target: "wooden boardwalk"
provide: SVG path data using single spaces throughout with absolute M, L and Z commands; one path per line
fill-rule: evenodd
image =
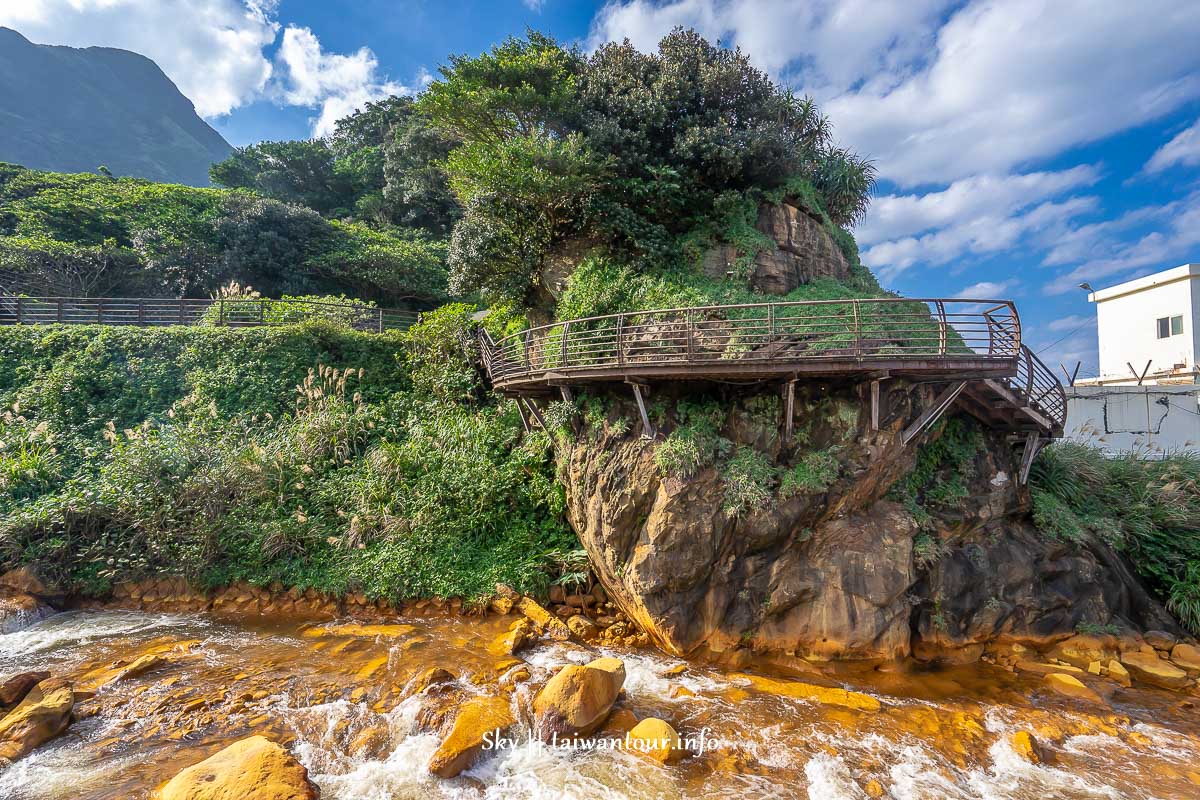
M 921 425 L 906 432 L 906 441 L 952 406 L 963 408 L 989 426 L 1042 440 L 1061 436 L 1066 416 L 1066 394 L 1054 374 L 1021 341 L 1021 323 L 1011 301 L 987 300 L 881 298 L 699 307 L 623 313 L 562 322 L 531 329 L 494 341 L 484 331 L 479 338 L 484 364 L 496 391 L 526 399 L 553 394 L 581 384 L 623 382 L 632 384 L 641 404 L 640 386 L 662 381 L 742 383 L 781 382 L 821 376 L 875 382 L 893 377 L 945 384 Z M 877 404 L 878 383 L 874 384 L 871 395 Z

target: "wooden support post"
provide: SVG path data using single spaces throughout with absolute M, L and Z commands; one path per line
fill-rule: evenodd
M 939 419 L 952 404 L 965 387 L 966 381 L 960 381 L 951 384 L 944 389 L 929 407 L 924 410 L 918 418 L 901 433 L 901 441 L 906 447 L 910 441 Z
M 527 433 L 531 432 L 531 427 L 527 413 L 524 406 L 523 399 L 519 397 L 515 399 L 517 406 L 525 432 Z
M 561 394 L 564 402 L 570 403 L 573 402 L 573 397 L 569 386 L 563 385 L 560 388 Z
M 794 415 L 794 401 L 796 378 L 786 381 L 784 388 L 785 408 L 784 412 L 785 416 L 784 425 L 783 443 L 785 446 L 790 442 L 793 433 Z
M 1040 434 L 1036 432 L 1030 432 L 1027 437 L 1018 479 L 1019 485 L 1026 485 L 1033 462 L 1042 445 L 1042 440 Z
M 642 393 L 642 385 L 635 382 L 630 382 L 638 407 L 643 428 L 642 439 L 654 439 L 657 434 L 649 419 Z
M 522 399 L 526 404 L 529 412 L 543 430 L 548 432 L 547 426 L 543 417 L 535 404 L 530 400 L 523 398 Z
M 870 429 L 872 432 L 880 430 L 880 379 L 873 379 L 870 384 L 871 419 L 870 424 Z

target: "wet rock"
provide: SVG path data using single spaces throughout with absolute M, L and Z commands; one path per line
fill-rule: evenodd
M 1191 682 L 1187 672 L 1161 658 L 1156 654 L 1135 651 L 1122 654 L 1121 661 L 1135 680 L 1152 686 L 1172 690 L 1178 690 L 1187 687 Z
M 1049 655 L 1053 659 L 1067 663 L 1075 667 L 1086 670 L 1091 663 L 1106 660 L 1116 655 L 1116 649 L 1097 637 L 1085 636 L 1073 636 L 1057 644 L 1050 650 Z
M 563 604 L 565 601 L 565 591 L 561 585 L 555 584 L 550 587 L 548 595 L 549 601 L 553 604 Z
M 34 686 L 50 677 L 50 673 L 45 671 L 30 671 L 17 674 L 5 681 L 0 687 L 0 709 L 8 710 L 20 703 Z
M 1034 736 L 1028 731 L 1021 730 L 1014 733 L 1010 739 L 1010 743 L 1015 752 L 1027 761 L 1034 764 L 1042 764 L 1046 759 L 1042 746 Z
M 1021 672 L 1028 672 L 1036 674 L 1046 675 L 1054 673 L 1068 673 L 1083 674 L 1085 670 L 1068 664 L 1056 663 L 1047 663 L 1027 661 L 1022 660 L 1015 663 L 1015 669 Z
M 1132 683 L 1128 670 L 1116 659 L 1110 659 L 1105 668 L 1105 674 L 1110 678 L 1125 687 L 1130 687 Z
M 423 732 L 441 732 L 450 724 L 456 711 L 468 697 L 467 691 L 453 684 L 434 684 L 424 691 L 421 704 L 415 716 L 414 723 L 416 730 Z
M 6 596 L 0 596 L 0 635 L 16 632 L 25 628 L 50 615 L 52 611 L 41 603 L 36 597 L 28 594 L 13 594 Z
M 10 763 L 26 755 L 43 743 L 62 733 L 69 725 L 74 699 L 71 684 L 65 680 L 52 678 L 40 682 L 30 689 L 20 703 L 0 719 L 0 766 Z
M 1159 651 L 1170 652 L 1177 642 L 1177 637 L 1167 632 L 1159 630 L 1151 630 L 1144 633 L 1143 637 L 1147 644 Z
M 318 789 L 309 781 L 307 770 L 284 748 L 262 736 L 252 736 L 235 743 L 204 760 L 181 771 L 160 789 L 159 800 L 230 800 L 237 798 L 260 800 L 318 800 Z
M 667 763 L 676 759 L 682 753 L 682 741 L 679 735 L 669 723 L 657 718 L 648 718 L 639 722 L 625 735 L 625 749 L 660 763 Z
M 635 728 L 639 721 L 633 712 L 625 708 L 614 708 L 603 725 L 602 734 L 607 737 L 624 739 L 625 735 Z
M 437 684 L 452 683 L 455 679 L 453 674 L 441 667 L 430 667 L 412 678 L 403 690 L 402 696 L 407 697 L 422 693 L 430 687 Z
M 823 704 L 843 707 L 859 711 L 876 712 L 883 706 L 878 699 L 869 695 L 840 688 L 831 688 L 798 681 L 781 681 L 760 676 L 742 673 L 734 676 L 748 681 L 760 691 L 772 694 L 803 699 Z
M 537 734 L 544 742 L 555 736 L 585 735 L 592 732 L 603 724 L 619 694 L 625 679 L 625 665 L 618 659 L 606 657 L 595 660 L 584 666 L 568 665 L 555 674 L 536 696 L 533 706 Z
M 1191 673 L 1200 673 L 1200 648 L 1185 643 L 1181 643 L 1176 645 L 1172 648 L 1170 657 L 1172 662 L 1177 666 Z
M 455 717 L 448 733 L 432 756 L 428 765 L 428 772 L 443 778 L 452 778 L 471 767 L 484 752 L 489 736 L 493 743 L 516 723 L 506 698 L 478 696 L 467 701 Z
M 574 636 L 581 641 L 588 642 L 597 638 L 600 634 L 600 629 L 584 616 L 577 614 L 567 618 L 566 624 Z
M 553 615 L 530 597 L 521 597 L 515 604 L 516 609 L 536 624 L 552 638 L 557 641 L 568 641 L 571 637 L 571 632 L 562 620 Z
M 0 594 L 25 595 L 36 597 L 45 597 L 55 593 L 30 566 L 23 566 L 6 572 L 0 576 Z
M 491 610 L 496 613 L 502 615 L 507 615 L 513 610 L 513 601 L 505 597 L 496 597 L 491 600 L 490 605 Z
M 415 626 L 404 624 L 373 624 L 343 623 L 318 626 L 305 630 L 302 635 L 308 638 L 317 638 L 327 636 L 372 638 L 395 639 L 407 637 L 417 630 Z
M 527 619 L 519 619 L 512 624 L 507 632 L 497 637 L 488 647 L 489 652 L 495 655 L 513 655 L 528 644 L 537 640 L 537 632 L 532 623 Z
M 1103 699 L 1095 692 L 1073 676 L 1065 673 L 1050 673 L 1045 676 L 1046 684 L 1060 695 L 1091 701 L 1103 705 Z

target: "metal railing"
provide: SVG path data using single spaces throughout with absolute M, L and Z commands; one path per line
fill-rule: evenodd
M 1051 369 L 1026 346 L 1022 346 L 1016 375 L 1005 380 L 1006 385 L 1020 396 L 1029 407 L 1042 414 L 1062 428 L 1065 424 L 1067 413 L 1067 400 L 1064 388 Z
M 493 341 L 486 333 L 479 338 L 484 364 L 494 386 L 501 389 L 580 378 L 593 380 L 628 375 L 686 377 L 690 374 L 760 375 L 810 369 L 851 374 L 891 367 L 911 372 L 944 373 L 958 371 L 998 378 L 1034 408 L 1061 426 L 1065 416 L 1065 396 L 1054 374 L 1022 344 L 1020 320 L 1013 302 L 1001 300 L 882 298 L 731 305 L 630 312 L 567 321 L 537 327 Z
M 1020 347 L 1020 324 L 1014 305 L 1006 300 L 870 299 L 768 303 L 630 312 L 561 322 L 524 331 L 485 345 L 485 358 L 492 380 L 498 384 L 517 379 L 530 379 L 551 371 L 565 375 L 585 368 L 660 365 L 701 365 L 756 362 L 887 359 L 918 362 L 932 359 L 1007 362 L 1015 369 Z
M 418 313 L 406 310 L 384 309 L 357 303 L 335 303 L 311 300 L 160 298 L 85 298 L 2 296 L 0 300 L 0 325 L 73 324 L 90 324 L 126 326 L 212 325 L 226 327 L 246 327 L 282 325 L 317 319 L 332 320 L 361 331 L 381 332 L 411 327 L 418 320 Z

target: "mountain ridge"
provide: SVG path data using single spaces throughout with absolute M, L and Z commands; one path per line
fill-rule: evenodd
M 116 175 L 129 175 L 157 181 L 209 186 L 208 167 L 233 151 L 223 137 L 196 114 L 194 106 L 153 60 L 132 51 L 102 47 L 77 48 L 32 43 L 17 31 L 0 26 L 0 160 L 34 168 L 65 172 L 92 171 L 103 164 Z

